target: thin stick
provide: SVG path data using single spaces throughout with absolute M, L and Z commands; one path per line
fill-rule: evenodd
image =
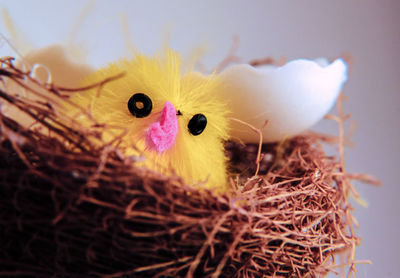
M 259 135 L 259 139 L 257 155 L 256 162 L 256 170 L 254 176 L 257 176 L 259 172 L 261 159 L 262 159 L 261 155 L 263 139 L 262 130 L 267 126 L 268 122 L 268 120 L 266 120 L 260 130 L 251 125 L 241 120 L 234 118 L 229 118 L 229 120 L 235 121 L 246 126 L 250 128 L 254 131 Z

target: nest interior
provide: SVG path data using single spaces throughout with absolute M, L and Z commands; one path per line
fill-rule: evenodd
M 65 125 L 61 119 L 66 116 L 57 113 L 57 102 L 68 101 L 68 95 L 82 89 L 68 89 L 37 81 L 30 73 L 15 68 L 10 57 L 1 59 L 0 75 L 2 82 L 0 93 L 2 107 L 0 121 L 0 276 L 73 277 L 320 277 L 339 267 L 334 255 L 340 252 L 345 253 L 343 265 L 348 265 L 351 273 L 354 269 L 353 251 L 359 240 L 353 229 L 354 223 L 348 198 L 348 190 L 353 190 L 343 167 L 343 158 L 326 155 L 322 146 L 330 138 L 310 134 L 294 137 L 281 144 L 262 145 L 261 157 L 258 152 L 258 146 L 227 142 L 226 149 L 230 161 L 231 181 L 234 193 L 216 195 L 212 191 L 195 189 L 182 183 L 179 177 L 168 177 L 136 166 L 134 157 L 126 157 L 111 145 L 99 144 L 102 126 L 93 125 L 93 129 Z M 30 126 L 26 126 L 5 112 L 4 106 L 12 107 L 33 120 Z M 12 82 L 37 97 L 31 98 L 19 95 L 7 82 Z M 101 89 L 104 83 L 93 84 Z

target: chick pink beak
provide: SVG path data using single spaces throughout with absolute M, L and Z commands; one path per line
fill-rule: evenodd
M 154 149 L 159 152 L 163 152 L 173 146 L 178 132 L 178 126 L 177 115 L 176 110 L 172 103 L 167 101 L 164 105 L 161 114 L 160 120 L 156 122 L 151 125 L 147 132 L 147 143 L 149 147 Z

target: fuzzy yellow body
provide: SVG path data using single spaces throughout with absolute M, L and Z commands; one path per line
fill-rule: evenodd
M 131 60 L 123 59 L 95 72 L 86 79 L 85 84 L 92 84 L 122 72 L 126 72 L 123 77 L 106 84 L 98 95 L 96 89 L 77 94 L 72 97 L 72 101 L 85 108 L 90 108 L 92 116 L 99 122 L 107 125 L 106 131 L 103 135 L 104 141 L 110 141 L 122 134 L 123 140 L 119 146 L 125 154 L 138 156 L 143 155 L 144 159 L 140 165 L 165 174 L 180 176 L 187 185 L 201 185 L 207 188 L 212 188 L 219 192 L 227 190 L 226 161 L 224 150 L 223 141 L 228 139 L 228 124 L 227 119 L 228 109 L 224 101 L 218 97 L 218 91 L 222 85 L 216 75 L 205 76 L 195 72 L 189 72 L 184 75 L 181 71 L 181 61 L 179 55 L 171 50 L 167 50 L 161 55 L 150 57 L 138 54 Z M 160 119 L 161 112 L 166 102 L 171 102 L 178 112 L 178 131 L 173 145 L 167 150 L 160 152 L 149 147 L 146 136 L 149 127 Z M 132 115 L 127 106 L 130 97 L 137 93 L 144 93 L 151 99 L 153 106 L 151 113 L 147 117 L 139 118 Z M 200 135 L 195 136 L 189 132 L 188 124 L 192 117 L 200 112 L 207 118 L 207 126 Z M 84 121 L 83 116 L 77 119 Z

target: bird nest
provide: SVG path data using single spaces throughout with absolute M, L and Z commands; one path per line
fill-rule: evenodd
M 226 147 L 230 168 L 233 192 L 217 194 L 209 190 L 199 190 L 183 183 L 179 176 L 166 176 L 134 165 L 138 158 L 124 156 L 115 145 L 102 143 L 100 133 L 105 127 L 94 122 L 91 129 L 78 124 L 66 125 L 68 118 L 57 109 L 59 103 L 66 101 L 72 92 L 86 89 L 69 89 L 38 81 L 31 72 L 25 72 L 16 68 L 8 56 L 1 60 L 0 76 L 1 80 L 0 153 L 0 276 L 71 277 L 283 277 L 319 277 L 346 265 L 351 273 L 354 269 L 354 248 L 360 242 L 353 229 L 354 223 L 348 198 L 349 192 L 356 193 L 348 181 L 353 177 L 345 173 L 343 162 L 343 134 L 337 139 L 309 133 L 289 139 L 283 143 L 258 146 L 227 142 Z M 339 147 L 338 158 L 324 154 L 323 143 L 335 142 Z M 28 126 L 19 119 L 23 115 L 33 120 Z M 335 262 L 335 254 L 343 253 L 344 262 Z M 9 109 L 18 110 L 17 117 L 10 116 Z M 106 81 L 91 86 L 101 89 Z M 338 117 L 341 126 L 344 117 Z

